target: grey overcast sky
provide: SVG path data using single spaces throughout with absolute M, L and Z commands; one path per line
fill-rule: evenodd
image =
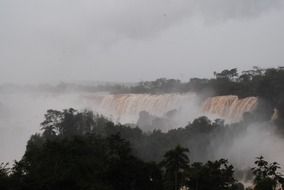
M 179 78 L 185 80 L 191 77 L 210 77 L 214 71 L 219 71 L 226 68 L 248 69 L 254 66 L 267 67 L 284 66 L 284 15 L 283 0 L 0 0 L 0 83 L 12 82 L 17 83 L 27 83 L 92 80 L 105 81 L 118 81 L 122 82 L 131 81 L 150 80 L 160 77 Z

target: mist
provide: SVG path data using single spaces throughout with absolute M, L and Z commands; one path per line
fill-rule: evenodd
M 42 133 L 41 124 L 48 109 L 61 110 L 71 108 L 81 111 L 86 109 L 99 114 L 104 115 L 117 130 L 125 130 L 129 133 L 124 138 L 130 142 L 134 156 L 146 162 L 151 161 L 160 162 L 165 152 L 179 144 L 190 149 L 189 157 L 191 162 L 203 162 L 225 158 L 238 170 L 245 171 L 252 167 L 257 156 L 262 156 L 269 161 L 276 161 L 284 168 L 284 137 L 279 131 L 280 124 L 261 116 L 268 116 L 273 109 L 278 110 L 280 120 L 284 118 L 283 80 L 284 46 L 284 0 L 146 0 L 140 1 L 118 0 L 0 0 L 0 9 L 0 163 L 5 162 L 12 164 L 14 160 L 20 160 L 24 154 L 28 140 L 36 133 Z M 262 112 L 257 115 L 257 103 L 263 99 Z M 236 68 L 233 76 L 222 74 L 222 70 L 230 72 Z M 248 113 L 248 119 L 242 116 Z M 254 72 L 237 72 L 242 70 Z
M 226 67 L 238 67 L 242 69 L 247 69 L 257 64 L 261 67 L 279 66 L 283 63 L 284 59 L 281 49 L 284 49 L 282 35 L 284 31 L 283 18 L 283 0 L 226 0 L 190 0 L 164 1 L 160 0 L 132 1 L 125 0 L 117 2 L 113 0 L 101 1 L 84 0 L 79 2 L 72 0 L 51 1 L 19 0 L 5 0 L 0 2 L 0 79 L 1 83 L 9 82 L 18 83 L 31 83 L 69 81 L 130 81 L 151 80 L 161 77 L 179 78 L 186 81 L 191 77 L 206 77 L 211 76 L 213 71 L 222 69 Z
M 142 125 L 140 127 L 146 132 L 152 131 L 154 129 L 160 129 L 164 131 L 174 128 L 183 126 L 200 114 L 199 102 L 200 100 L 194 94 L 190 95 L 183 95 L 175 94 L 155 96 L 151 97 L 151 95 L 133 95 L 133 102 L 127 102 L 124 104 L 118 105 L 121 102 L 110 99 L 115 95 L 111 95 L 106 92 L 93 93 L 73 90 L 61 90 L 57 92 L 50 90 L 34 91 L 33 88 L 21 87 L 19 89 L 12 86 L 8 87 L 0 92 L 0 141 L 1 139 L 0 146 L 1 151 L 0 160 L 6 162 L 11 162 L 14 160 L 19 160 L 24 153 L 26 147 L 26 143 L 33 134 L 42 132 L 40 124 L 44 119 L 44 115 L 48 109 L 62 110 L 64 109 L 73 108 L 81 111 L 87 109 L 103 115 L 116 123 L 136 125 L 139 118 L 139 113 L 145 110 L 150 111 L 154 111 L 155 117 L 161 117 L 169 111 L 177 109 L 177 113 L 171 120 L 171 124 L 165 126 L 161 122 L 159 126 L 155 125 L 155 127 L 151 125 L 149 129 Z M 160 103 L 163 108 L 163 100 L 167 110 L 163 110 L 155 109 L 154 105 L 143 106 L 142 103 L 146 101 L 142 98 L 149 96 L 148 104 Z M 122 107 L 119 109 L 126 109 L 126 112 L 119 112 L 113 108 L 118 106 Z M 172 100 L 171 105 L 167 106 L 169 96 Z M 141 107 L 138 106 L 136 101 L 140 99 Z M 105 100 L 96 101 L 96 98 L 104 98 Z M 189 100 L 191 101 L 182 102 L 185 100 Z M 153 99 L 151 103 L 151 98 Z
M 159 129 L 165 133 L 170 130 L 185 127 L 195 119 L 201 116 L 205 115 L 213 121 L 221 116 L 204 112 L 202 108 L 205 100 L 200 99 L 200 95 L 192 93 L 178 94 L 162 94 L 158 95 L 140 94 L 121 94 L 115 95 L 105 92 L 93 93 L 81 91 L 73 91 L 67 90 L 58 92 L 50 91 L 32 91 L 24 87 L 21 91 L 13 90 L 1 92 L 0 127 L 1 140 L 0 147 L 2 151 L 0 160 L 9 162 L 20 159 L 25 150 L 26 143 L 32 134 L 41 133 L 40 124 L 44 119 L 44 115 L 48 109 L 61 110 L 71 108 L 80 110 L 88 109 L 96 113 L 102 114 L 116 123 L 128 124 L 139 127 L 146 133 Z M 221 158 L 227 158 L 239 169 L 246 169 L 250 167 L 256 156 L 262 155 L 272 161 L 273 159 L 283 164 L 284 156 L 281 151 L 284 140 L 275 133 L 275 128 L 272 123 L 255 123 L 248 126 L 244 125 L 234 127 L 232 121 L 228 118 L 224 118 L 227 126 L 225 126 L 227 132 L 218 131 L 208 134 L 203 135 L 198 133 L 193 137 L 180 143 L 188 146 L 191 151 L 191 157 L 193 161 L 200 161 L 215 160 Z M 200 146 L 205 140 L 210 142 L 205 151 L 200 151 Z M 211 106 L 223 106 L 221 105 L 215 105 L 218 101 Z
M 0 94 L 1 103 L 0 110 L 1 115 L 0 120 L 0 150 L 1 148 L 0 160 L 3 162 L 11 162 L 14 160 L 19 160 L 25 152 L 26 144 L 29 139 L 33 134 L 41 132 L 41 128 L 40 124 L 44 119 L 44 115 L 48 109 L 56 109 L 60 110 L 65 109 L 72 107 L 76 109 L 84 109 L 86 106 L 80 100 L 78 94 L 72 94 L 68 93 L 60 94 L 55 94 L 49 93 L 45 94 L 41 93 L 23 92 L 15 92 L 17 93 Z
M 256 157 L 260 156 L 264 156 L 266 160 L 271 162 L 276 161 L 280 163 L 283 168 L 284 164 L 284 155 L 281 150 L 284 144 L 283 136 L 282 138 L 278 133 L 274 125 L 270 123 L 255 123 L 245 127 L 245 130 L 238 134 L 233 134 L 233 136 L 218 137 L 212 140 L 211 145 L 211 150 L 213 155 L 213 159 L 221 158 L 220 157 L 229 159 L 233 163 L 236 168 L 244 170 L 250 168 L 253 164 Z

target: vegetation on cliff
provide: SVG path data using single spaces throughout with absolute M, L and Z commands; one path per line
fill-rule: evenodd
M 194 162 L 197 153 L 208 148 L 209 138 L 213 135 L 221 135 L 243 129 L 239 127 L 224 127 L 224 122 L 217 120 L 212 122 L 206 117 L 198 118 L 184 128 L 175 129 L 165 133 L 154 131 L 150 134 L 145 134 L 138 128 L 131 128 L 120 124 L 116 125 L 102 116 L 96 115 L 88 111 L 80 112 L 71 108 L 64 111 L 48 110 L 41 125 L 43 132 L 32 136 L 28 142 L 25 153 L 20 161 L 16 161 L 11 169 L 4 162 L 0 166 L 0 188 L 10 190 L 18 189 L 23 190 L 46 190 L 83 189 L 122 190 L 126 189 L 139 190 L 149 189 L 162 190 L 176 190 L 187 187 L 191 189 L 205 190 L 209 188 L 215 190 L 227 190 L 244 189 L 242 184 L 235 179 L 235 168 L 224 159 L 213 161 Z M 279 165 L 275 162 L 270 164 L 261 157 L 255 161 L 256 167 L 251 169 L 254 177 L 255 190 L 274 189 L 284 183 L 282 175 L 279 171 Z M 193 144 L 182 145 L 182 139 L 187 138 L 193 142 L 198 140 L 198 147 Z M 183 147 L 190 147 L 190 154 L 188 149 Z

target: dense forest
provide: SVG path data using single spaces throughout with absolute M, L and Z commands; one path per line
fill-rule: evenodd
M 0 0 L 0 190 L 284 190 L 284 0 Z
M 274 103 L 278 103 L 277 101 L 283 96 L 284 90 L 283 84 L 284 82 L 284 68 L 281 67 L 277 68 L 262 69 L 254 66 L 253 70 L 243 71 L 239 74 L 237 68 L 231 69 L 227 69 L 220 72 L 214 72 L 214 78 L 209 79 L 193 78 L 186 82 L 181 82 L 180 80 L 172 79 L 161 78 L 154 81 L 147 81 L 138 83 L 137 85 L 131 86 L 120 91 L 120 93 L 124 91 L 131 93 L 169 93 L 178 92 L 182 93 L 187 92 L 194 92 L 207 95 L 212 95 L 216 96 L 223 95 L 230 95 L 232 94 L 241 97 L 258 96 L 269 100 Z M 119 92 L 119 88 L 117 91 Z
M 211 120 L 204 116 L 197 118 L 185 126 L 179 126 L 166 132 L 155 129 L 155 125 L 150 127 L 153 131 L 145 132 L 135 125 L 124 125 L 113 122 L 107 118 L 87 110 L 79 111 L 72 108 L 60 111 L 51 109 L 47 111 L 41 124 L 41 133 L 32 135 L 27 144 L 25 153 L 21 159 L 12 163 L 0 163 L 0 190 L 70 190 L 74 189 L 95 190 L 177 190 L 181 189 L 208 190 L 245 190 L 243 182 L 252 182 L 251 190 L 272 190 L 283 188 L 284 182 L 278 162 L 267 162 L 262 155 L 255 155 L 255 166 L 242 170 L 234 166 L 225 158 L 216 153 L 216 147 L 220 147 L 223 152 L 227 151 L 237 138 L 244 136 L 252 125 L 257 125 L 259 130 L 273 129 L 279 137 L 283 139 L 284 131 L 284 68 L 270 69 L 261 69 L 256 67 L 252 70 L 243 72 L 239 74 L 235 68 L 214 73 L 215 79 L 192 79 L 188 82 L 182 82 L 178 80 L 161 78 L 155 81 L 141 82 L 135 85 L 103 85 L 96 87 L 75 85 L 73 89 L 90 92 L 107 91 L 111 93 L 148 93 L 152 94 L 167 93 L 179 93 L 194 92 L 206 96 L 235 94 L 240 97 L 256 96 L 262 99 L 259 108 L 252 113 L 244 113 L 242 122 L 227 124 L 221 119 Z M 65 84 L 61 84 L 55 88 L 48 86 L 41 86 L 35 89 L 45 88 L 49 91 L 57 92 L 71 87 Z M 278 111 L 278 119 L 271 121 L 271 113 L 275 107 Z M 162 118 L 156 118 L 156 124 L 165 124 Z M 143 113 L 139 116 L 150 117 L 147 113 Z M 238 180 L 245 176 L 245 181 Z M 1 87 L 2 92 L 8 88 Z
M 257 97 L 261 100 L 258 111 L 262 112 L 262 116 L 266 115 L 265 118 L 270 118 L 275 107 L 278 111 L 278 120 L 277 122 L 279 126 L 284 126 L 284 67 L 263 69 L 255 67 L 251 70 L 243 71 L 239 74 L 237 69 L 227 69 L 220 72 L 214 72 L 214 78 L 208 79 L 193 78 L 186 82 L 179 81 L 181 80 L 161 78 L 154 81 L 146 81 L 130 87 L 120 86 L 115 87 L 112 93 L 149 93 L 153 94 L 168 93 L 180 93 L 193 92 L 204 98 L 211 96 L 236 95 L 240 98 L 253 96 Z
M 210 96 L 232 95 L 236 95 L 240 98 L 255 96 L 262 100 L 262 105 L 270 115 L 275 107 L 279 112 L 279 118 L 284 118 L 284 67 L 263 69 L 258 67 L 254 67 L 250 70 L 239 72 L 236 68 L 228 69 L 218 72 L 213 72 L 214 76 L 208 79 L 204 78 L 192 78 L 187 82 L 183 82 L 177 79 L 160 78 L 154 81 L 142 81 L 138 83 L 112 83 L 108 82 L 102 83 L 61 83 L 57 85 L 41 84 L 36 86 L 32 85 L 21 86 L 17 85 L 4 85 L 0 86 L 0 92 L 5 93 L 10 93 L 16 91 L 47 93 L 85 92 L 89 93 L 104 92 L 115 94 L 138 93 L 158 94 L 169 93 L 183 93 L 192 92 L 197 94 L 204 99 Z M 282 120 L 278 122 L 284 122 Z
M 33 135 L 28 142 L 25 153 L 20 161 L 15 161 L 11 168 L 3 162 L 0 166 L 0 189 L 39 190 L 90 189 L 122 190 L 127 189 L 138 190 L 142 189 L 165 190 L 177 190 L 183 188 L 203 190 L 238 190 L 244 189 L 244 185 L 237 180 L 239 173 L 226 159 L 221 158 L 214 161 L 208 161 L 200 158 L 208 158 L 209 141 L 216 136 L 224 142 L 224 137 L 233 138 L 232 134 L 241 133 L 245 126 L 255 121 L 247 119 L 241 123 L 225 126 L 222 120 L 211 121 L 206 117 L 198 118 L 183 128 L 174 129 L 165 133 L 155 130 L 151 133 L 144 133 L 141 129 L 114 123 L 102 116 L 94 114 L 90 111 L 78 111 L 71 108 L 63 111 L 53 110 L 48 110 L 41 125 L 42 133 Z M 274 190 L 284 183 L 278 162 L 269 163 L 260 155 L 255 161 L 255 166 L 249 169 L 250 177 L 254 184 L 254 190 Z
M 130 93 L 171 93 L 176 92 L 180 93 L 191 92 L 195 92 L 205 97 L 210 96 L 232 95 L 236 95 L 241 98 L 245 97 L 254 96 L 258 97 L 262 99 L 271 106 L 277 108 L 282 115 L 284 112 L 284 67 L 275 68 L 263 69 L 256 67 L 255 66 L 252 70 L 244 71 L 239 74 L 236 68 L 232 69 L 227 69 L 220 72 L 214 72 L 214 78 L 208 79 L 193 78 L 188 82 L 184 82 L 184 83 L 179 80 L 162 78 L 152 81 L 141 82 L 137 85 L 132 87 L 122 89 L 121 91 L 117 90 L 120 94 L 123 90 Z
M 213 73 L 214 77 L 209 79 L 203 78 L 192 78 L 187 82 L 183 82 L 177 79 L 160 78 L 154 81 L 142 81 L 138 83 L 112 83 L 108 82 L 94 83 L 61 83 L 57 85 L 41 84 L 36 86 L 32 85 L 21 86 L 9 84 L 9 85 L 0 85 L 0 92 L 5 93 L 9 93 L 17 91 L 47 93 L 86 92 L 91 93 L 102 92 L 106 92 L 114 94 L 137 93 L 159 94 L 168 93 L 183 93 L 192 92 L 196 93 L 201 97 L 206 98 L 209 96 L 236 95 L 241 98 L 253 96 L 259 97 L 262 101 L 266 110 L 271 114 L 276 107 L 279 112 L 279 118 L 284 118 L 284 67 L 263 69 L 258 67 L 253 67 L 253 69 L 240 72 L 235 68 L 231 69 L 226 69 L 222 71 Z

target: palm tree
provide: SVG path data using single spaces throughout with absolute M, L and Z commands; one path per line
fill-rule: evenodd
M 166 176 L 170 176 L 170 182 L 174 182 L 173 190 L 178 190 L 182 185 L 183 184 L 179 183 L 178 177 L 179 173 L 182 178 L 184 171 L 188 168 L 189 164 L 189 158 L 187 155 L 188 152 L 189 154 L 189 149 L 181 147 L 182 146 L 178 145 L 173 149 L 168 151 L 164 154 L 164 158 L 161 163 L 161 165 L 165 168 L 166 172 Z

